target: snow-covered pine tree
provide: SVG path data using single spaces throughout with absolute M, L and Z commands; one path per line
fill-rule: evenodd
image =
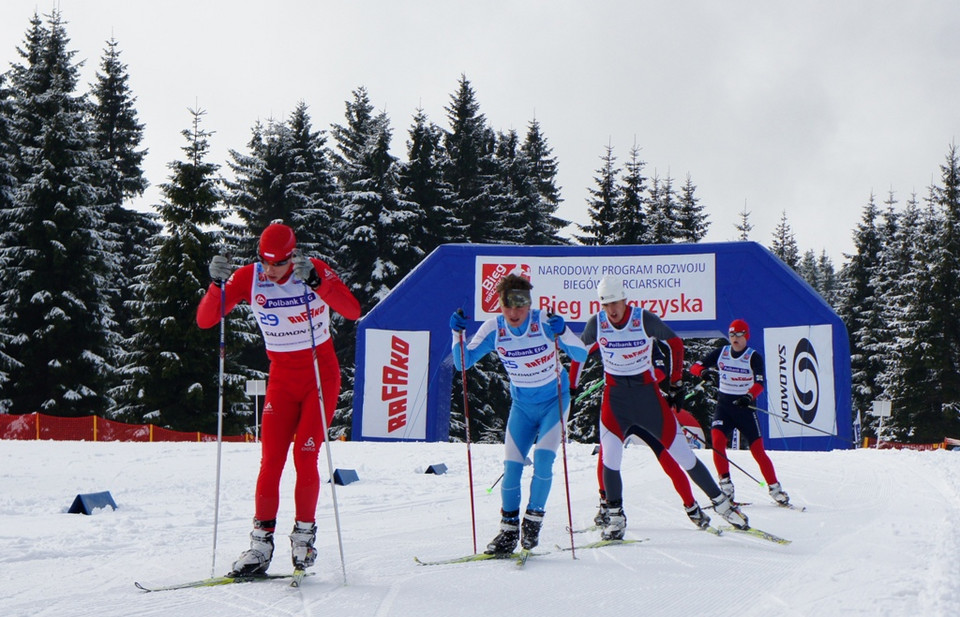
M 105 189 L 105 216 L 107 232 L 118 247 L 110 264 L 114 272 L 110 277 L 111 284 L 108 290 L 117 325 L 117 330 L 124 339 L 132 335 L 132 316 L 126 303 L 132 299 L 132 288 L 129 284 L 137 266 L 146 260 L 152 240 L 162 229 L 153 213 L 139 212 L 124 206 L 131 197 L 142 195 L 148 184 L 142 169 L 143 159 L 147 151 L 141 148 L 144 126 L 139 122 L 135 105 L 136 100 L 128 84 L 127 64 L 121 63 L 117 40 L 110 38 L 104 51 L 91 93 L 93 135 L 105 175 L 100 181 Z
M 734 226 L 738 233 L 736 239 L 740 241 L 748 241 L 750 232 L 753 228 L 749 221 L 750 212 L 746 210 L 746 204 L 744 204 L 744 209 L 739 213 L 740 221 Z
M 451 186 L 443 180 L 443 170 L 446 166 L 443 145 L 443 130 L 429 121 L 422 109 L 418 109 L 408 132 L 407 159 L 400 167 L 398 188 L 402 199 L 419 204 L 424 216 L 422 228 L 412 231 L 417 239 L 416 243 L 427 255 L 440 245 L 454 240 L 460 232 L 455 227 L 452 213 L 454 197 Z
M 341 238 L 338 254 L 346 266 L 340 274 L 357 296 L 365 313 L 378 303 L 424 256 L 422 249 L 414 244 L 409 230 L 422 227 L 424 216 L 418 204 L 401 198 L 399 190 L 399 163 L 389 151 L 391 136 L 388 117 L 385 113 L 373 114 L 365 90 L 361 89 L 354 92 L 355 100 L 348 104 L 347 125 L 335 127 L 334 134 L 338 151 L 340 188 Z
M 338 189 L 325 131 L 313 131 L 312 122 L 306 104 L 301 101 L 287 121 L 287 128 L 289 132 L 287 178 L 287 194 L 293 208 L 289 218 L 298 235 L 298 245 L 304 253 L 322 259 L 336 269 L 340 269 L 336 253 L 339 241 L 335 230 L 340 218 Z
M 458 83 L 458 88 L 445 108 L 450 127 L 444 134 L 445 161 L 444 180 L 451 186 L 454 193 L 453 212 L 458 232 L 455 240 L 476 243 L 498 243 L 503 236 L 502 219 L 504 215 L 499 198 L 503 192 L 490 184 L 498 181 L 497 174 L 498 170 L 494 154 L 496 142 L 494 132 L 487 125 L 485 116 L 480 112 L 475 92 L 466 76 L 462 75 Z
M 694 243 L 701 241 L 705 236 L 709 228 L 709 217 L 705 212 L 705 208 L 696 195 L 696 187 L 693 183 L 690 174 L 687 174 L 686 179 L 681 189 L 678 200 L 677 219 L 677 234 L 676 241 Z
M 770 247 L 771 252 L 779 258 L 787 265 L 796 271 L 798 269 L 800 261 L 800 253 L 796 241 L 795 235 L 788 221 L 787 216 L 784 210 L 780 220 L 774 231 L 772 241 Z
M 522 151 L 529 163 L 529 174 L 534 181 L 539 198 L 537 208 L 538 220 L 534 223 L 535 228 L 530 241 L 524 240 L 528 244 L 539 244 L 560 245 L 570 243 L 559 235 L 561 230 L 570 223 L 557 217 L 556 213 L 561 201 L 560 188 L 556 184 L 558 169 L 558 163 L 538 121 L 535 119 L 530 121 L 522 146 Z
M 884 213 L 882 253 L 876 275 L 877 282 L 876 287 L 878 297 L 882 300 L 882 320 L 887 343 L 880 372 L 875 381 L 882 398 L 892 401 L 894 409 L 902 408 L 901 401 L 910 397 L 913 386 L 905 381 L 904 374 L 917 343 L 908 310 L 913 302 L 919 276 L 926 275 L 914 268 L 918 252 L 923 250 L 927 239 L 922 236 L 924 214 L 920 209 L 918 200 L 915 194 L 907 201 L 903 210 L 898 212 L 892 206 Z M 909 426 L 899 426 L 899 413 L 894 415 L 893 421 L 884 424 L 899 438 L 909 438 Z
M 960 364 L 960 332 L 956 326 L 960 321 L 960 278 L 957 274 L 960 270 L 960 153 L 955 143 L 951 144 L 941 169 L 940 185 L 931 185 L 927 201 L 931 212 L 924 229 L 928 241 L 915 267 L 925 270 L 925 276 L 917 277 L 914 302 L 908 310 L 914 341 L 911 354 L 904 357 L 904 376 L 909 392 L 904 389 L 901 413 L 894 412 L 900 427 L 909 427 L 911 438 L 920 442 L 937 442 L 948 436 L 960 434 L 960 374 L 956 369 Z
M 119 337 L 109 328 L 114 321 L 105 290 L 110 286 L 108 265 L 114 248 L 104 234 L 103 192 L 99 181 L 103 174 L 92 136 L 86 97 L 74 95 L 79 73 L 60 12 L 54 9 L 45 23 L 34 13 L 23 48 L 17 50 L 24 62 L 13 65 L 8 75 L 13 94 L 9 127 L 16 188 L 11 207 L 0 210 L 2 281 L 0 296 L 0 332 L 4 332 L 4 356 L 8 378 L 0 391 L 4 408 L 14 413 L 41 412 L 64 416 L 103 414 L 110 405 L 107 388 L 116 368 L 110 362 L 119 352 Z
M 16 187 L 16 179 L 13 172 L 14 160 L 10 134 L 10 127 L 12 120 L 12 93 L 7 84 L 6 74 L 0 74 L 0 220 L 7 221 L 8 214 L 14 207 L 14 194 Z M 9 368 L 15 365 L 16 361 L 6 353 L 7 344 L 12 339 L 4 330 L 0 329 L 0 393 L 3 392 L 4 385 L 9 379 Z M 0 279 L 5 289 L 9 284 L 5 278 L 8 272 L 5 247 L 8 239 L 0 233 Z M 9 401 L 0 397 L 0 413 L 8 413 Z
M 646 220 L 646 178 L 643 174 L 643 169 L 647 163 L 640 158 L 640 148 L 635 142 L 628 155 L 628 160 L 624 163 L 623 176 L 618 186 L 618 196 L 616 200 L 617 205 L 614 209 L 613 216 L 612 232 L 607 242 L 614 244 L 643 244 L 649 233 Z
M 803 253 L 797 268 L 797 272 L 812 288 L 817 289 L 818 285 L 819 274 L 817 264 L 817 257 L 814 249 L 809 249 Z
M 583 235 L 577 235 L 576 239 L 584 245 L 593 246 L 605 244 L 607 240 L 614 232 L 620 193 L 618 185 L 620 171 L 617 167 L 612 145 L 608 144 L 605 148 L 605 153 L 601 157 L 602 165 L 595 171 L 594 182 L 595 186 L 588 190 L 591 197 L 587 201 L 589 221 L 588 225 L 578 225 Z
M 824 299 L 835 311 L 839 304 L 838 294 L 839 292 L 839 283 L 835 267 L 832 260 L 827 254 L 823 248 L 817 261 L 817 265 L 819 286 L 817 290 Z
M 502 213 L 501 224 L 501 243 L 530 244 L 542 244 L 543 233 L 548 227 L 539 210 L 540 197 L 528 158 L 520 148 L 519 138 L 515 129 L 497 135 L 495 152 L 496 174 L 497 180 L 489 185 L 487 191 Z
M 669 174 L 662 180 L 655 171 L 652 181 L 647 206 L 647 216 L 648 236 L 644 244 L 667 244 L 675 242 L 678 236 L 678 224 L 679 206 L 673 184 L 673 179 Z
M 199 329 L 192 317 L 209 284 L 208 263 L 221 249 L 222 232 L 206 230 L 220 226 L 225 215 L 222 205 L 223 193 L 217 177 L 218 165 L 208 161 L 210 133 L 200 127 L 204 111 L 191 109 L 192 127 L 181 132 L 188 143 L 182 148 L 185 158 L 167 164 L 171 172 L 168 181 L 160 186 L 164 199 L 157 207 L 167 233 L 154 244 L 152 258 L 139 269 L 135 284 L 134 321 L 135 333 L 125 373 L 123 417 L 128 421 L 152 423 L 182 431 L 216 432 L 219 391 L 219 328 Z M 244 421 L 237 413 L 239 405 L 246 405 L 243 393 L 244 375 L 237 374 L 235 359 L 243 333 L 233 327 L 229 316 L 226 323 L 226 361 L 223 430 L 228 433 L 238 431 Z
M 365 89 L 361 87 L 353 92 L 354 100 L 346 102 L 346 123 L 333 128 L 339 185 L 341 219 L 339 223 L 340 242 L 337 254 L 343 266 L 339 275 L 357 296 L 364 313 L 376 305 L 424 256 L 423 250 L 415 244 L 416 236 L 410 232 L 423 226 L 424 214 L 417 203 L 402 199 L 399 188 L 399 162 L 389 151 L 392 134 L 386 112 L 375 113 Z M 335 342 L 342 364 L 348 367 L 343 376 L 343 387 L 336 424 L 347 421 L 352 407 L 352 396 L 355 330 L 354 322 L 343 322 L 336 331 Z
M 856 253 L 846 256 L 848 260 L 841 273 L 841 300 L 838 312 L 847 327 L 850 344 L 852 381 L 852 409 L 854 413 L 859 409 L 863 418 L 879 394 L 876 379 L 882 367 L 882 356 L 874 356 L 871 351 L 874 347 L 874 330 L 879 326 L 880 308 L 874 287 L 874 273 L 882 248 L 882 241 L 877 227 L 878 209 L 872 192 L 852 237 Z

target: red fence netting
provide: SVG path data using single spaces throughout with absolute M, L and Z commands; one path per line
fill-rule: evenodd
M 17 440 L 69 440 L 92 441 L 140 441 L 144 442 L 163 441 L 216 441 L 216 435 L 198 432 L 184 432 L 167 429 L 150 424 L 129 424 L 105 419 L 95 415 L 77 418 L 51 416 L 37 413 L 19 415 L 7 414 L 0 414 L 0 439 Z M 222 440 L 228 442 L 252 442 L 255 438 L 250 434 L 222 436 Z

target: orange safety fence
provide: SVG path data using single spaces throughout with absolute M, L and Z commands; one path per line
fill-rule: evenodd
M 217 435 L 198 432 L 175 431 L 150 424 L 129 424 L 105 419 L 95 415 L 83 417 L 59 417 L 36 413 L 19 415 L 9 414 L 0 414 L 0 439 L 15 440 L 66 440 L 89 441 L 128 441 L 151 442 L 187 441 L 200 442 L 217 440 Z M 254 442 L 254 436 L 249 434 L 222 436 L 222 442 Z
M 944 449 L 948 450 L 956 448 L 956 440 L 949 438 L 945 438 L 944 442 L 936 443 L 917 444 L 909 443 L 904 443 L 882 440 L 878 447 L 876 438 L 864 437 L 861 448 L 886 449 L 904 449 L 926 451 Z

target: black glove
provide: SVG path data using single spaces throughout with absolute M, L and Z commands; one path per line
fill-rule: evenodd
M 295 275 L 305 283 L 312 289 L 316 290 L 321 285 L 322 281 L 311 260 L 307 257 L 298 253 L 293 257 L 294 271 Z
M 745 394 L 735 399 L 733 402 L 734 405 L 740 407 L 749 407 L 753 405 L 754 401 L 753 395 L 749 394 Z
M 579 386 L 572 386 L 574 387 L 570 387 L 570 394 L 571 400 L 575 400 L 579 394 L 580 390 Z
M 671 407 L 680 408 L 686 399 L 687 391 L 685 384 L 681 380 L 671 384 L 667 397 L 668 402 Z

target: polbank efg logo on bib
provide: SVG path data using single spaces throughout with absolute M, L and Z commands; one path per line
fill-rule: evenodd
M 816 351 L 811 341 L 803 337 L 798 343 L 794 351 L 792 374 L 794 402 L 802 420 L 808 424 L 812 423 L 817 414 L 817 410 L 819 402 L 819 366 Z

